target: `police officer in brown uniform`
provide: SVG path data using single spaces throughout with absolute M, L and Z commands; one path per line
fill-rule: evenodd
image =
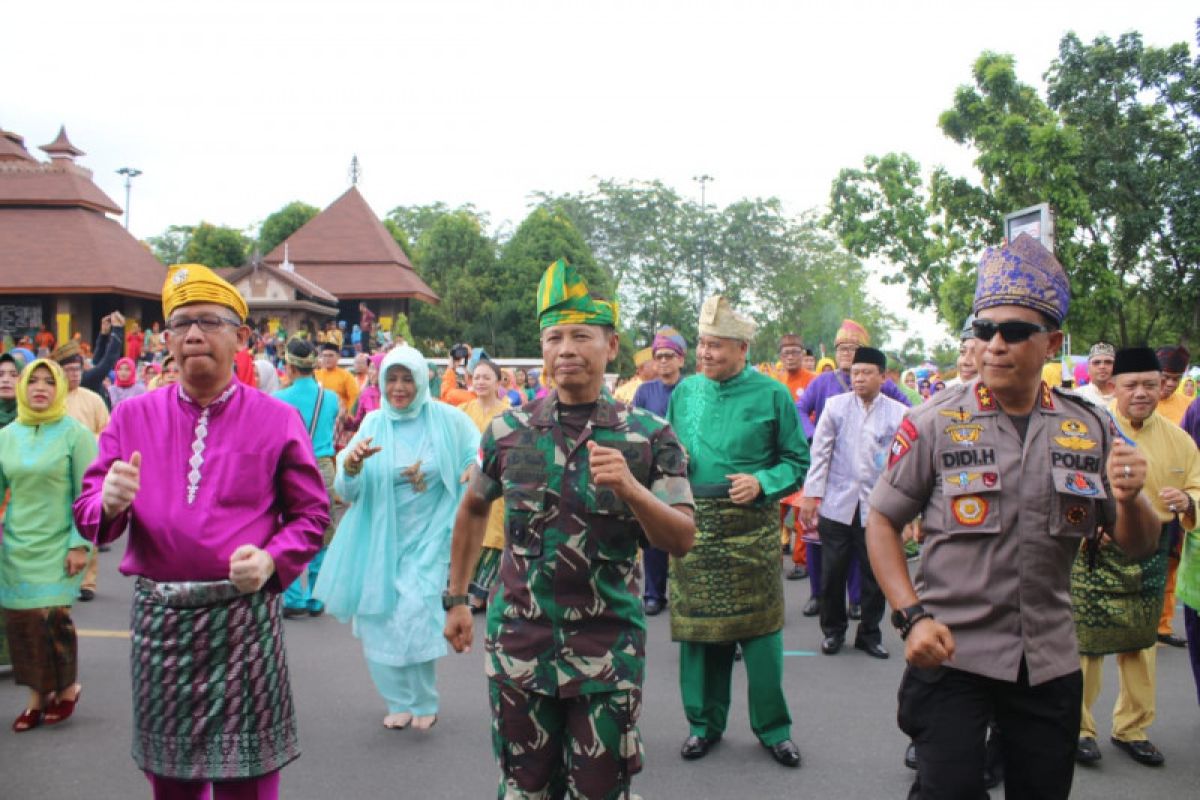
M 994 718 L 1000 730 L 1008 798 L 1067 798 L 1072 781 L 1082 686 L 1070 600 L 1070 569 L 1082 539 L 1102 528 L 1127 553 L 1138 558 L 1153 552 L 1160 527 L 1149 503 L 1141 494 L 1147 463 L 1139 451 L 1119 439 L 1103 411 L 1041 382 L 1041 367 L 1060 347 L 1069 294 L 1066 275 L 1051 253 L 1024 234 L 1009 246 L 987 250 L 980 263 L 974 307 L 978 380 L 948 389 L 908 414 L 895 438 L 887 469 L 871 494 L 867 534 L 871 565 L 894 611 L 892 619 L 906 641 L 907 667 L 899 694 L 899 725 L 917 744 L 918 774 L 910 798 L 982 798 L 986 725 Z M 915 589 L 909 577 L 899 535 L 903 525 L 922 514 L 925 546 Z

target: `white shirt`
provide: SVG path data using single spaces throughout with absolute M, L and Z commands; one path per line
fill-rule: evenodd
M 868 498 L 886 465 L 891 443 L 907 409 L 904 405 L 882 394 L 878 395 L 868 409 L 856 394 L 849 392 L 828 399 L 817 426 L 810 449 L 811 465 L 804 486 L 805 497 L 823 498 L 819 515 L 848 526 L 852 523 L 856 509 L 861 506 L 859 524 L 864 526 L 869 511 Z
M 1094 383 L 1089 383 L 1074 390 L 1075 394 L 1082 397 L 1103 408 L 1107 408 L 1114 397 L 1115 393 L 1105 395 L 1100 392 Z

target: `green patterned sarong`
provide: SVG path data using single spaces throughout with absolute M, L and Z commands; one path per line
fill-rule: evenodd
M 1157 640 L 1157 627 L 1163 604 L 1167 569 L 1167 555 L 1171 539 L 1168 527 L 1164 525 L 1157 552 L 1148 558 L 1138 561 L 1127 558 L 1118 547 L 1110 542 L 1101 544 L 1094 569 L 1089 568 L 1087 554 L 1081 552 L 1072 566 L 1071 593 L 1080 654 L 1091 656 L 1137 651 L 1154 645 Z
M 707 643 L 727 643 L 759 637 L 782 629 L 784 622 L 783 586 L 779 558 L 779 542 L 777 513 L 774 507 L 740 506 L 727 499 L 696 497 L 695 502 L 696 539 L 692 550 L 682 558 L 671 558 L 668 592 L 672 640 Z

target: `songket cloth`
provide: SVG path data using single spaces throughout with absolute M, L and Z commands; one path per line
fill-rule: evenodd
M 692 550 L 684 557 L 671 559 L 668 595 L 671 613 L 671 634 L 674 641 L 721 643 L 750 639 L 780 630 L 784 623 L 783 587 L 780 577 L 778 536 L 776 512 L 772 506 L 739 506 L 726 498 L 704 498 L 697 496 L 695 500 L 696 537 Z
M 1071 585 L 1072 602 L 1080 653 L 1084 655 L 1101 655 L 1139 650 L 1155 645 L 1157 638 L 1157 627 L 1163 601 L 1167 567 L 1167 556 L 1171 538 L 1171 524 L 1164 524 L 1157 551 L 1147 559 L 1139 561 L 1128 558 L 1112 543 L 1101 544 L 1093 568 L 1089 568 L 1089 560 L 1083 553 L 1075 561 L 1072 568 Z
M 11 643 L 14 682 L 44 694 L 58 691 L 74 685 L 77 674 L 77 642 L 75 629 L 68 608 L 56 607 L 24 610 L 5 609 L 3 615 L 8 638 Z
M 229 581 L 161 583 L 137 579 L 131 620 L 134 727 L 132 757 L 140 768 L 155 775 L 184 780 L 224 781 L 258 777 L 278 770 L 300 756 L 296 722 L 284 645 L 280 599 L 277 593 L 265 591 L 242 595 Z

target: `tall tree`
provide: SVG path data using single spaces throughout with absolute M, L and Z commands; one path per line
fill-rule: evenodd
M 194 230 L 189 240 L 183 257 L 187 262 L 203 264 L 212 268 L 239 267 L 245 263 L 250 251 L 251 240 L 240 231 L 229 227 L 218 226 L 202 221 Z
M 292 201 L 267 217 L 263 222 L 259 230 L 257 246 L 260 253 L 264 255 L 271 251 L 319 213 L 318 208 L 299 201 Z
M 920 165 L 905 154 L 866 158 L 863 170 L 842 170 L 833 186 L 828 223 L 854 254 L 885 258 L 898 268 L 888 279 L 905 284 L 915 305 L 934 308 L 955 328 L 969 312 L 975 258 L 984 246 L 1001 242 L 1003 214 L 1039 202 L 1049 202 L 1055 214 L 1056 252 L 1076 289 L 1068 324 L 1080 344 L 1102 338 L 1126 344 L 1194 338 L 1200 331 L 1200 100 L 1200 59 L 1192 59 L 1185 43 L 1162 49 L 1146 47 L 1135 33 L 1114 42 L 1103 36 L 1087 46 L 1068 33 L 1047 73 L 1047 99 L 1016 79 L 1012 56 L 985 53 L 974 63 L 973 84 L 960 87 L 938 123 L 949 139 L 975 150 L 979 181 L 952 176 L 939 166 L 922 186 Z
M 153 253 L 163 264 L 168 265 L 184 262 L 189 242 L 195 230 L 195 226 L 171 225 L 161 235 L 148 237 L 147 242 L 150 246 Z

